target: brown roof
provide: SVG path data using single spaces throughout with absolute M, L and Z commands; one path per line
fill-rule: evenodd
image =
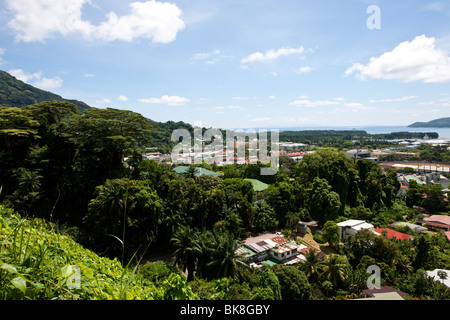
M 365 296 L 374 297 L 374 294 L 392 292 L 397 292 L 398 294 L 402 296 L 406 296 L 408 294 L 401 291 L 391 287 L 387 286 L 381 286 L 380 288 L 376 289 L 369 289 L 361 290 L 367 295 Z

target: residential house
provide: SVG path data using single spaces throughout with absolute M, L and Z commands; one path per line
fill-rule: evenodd
M 425 227 L 414 224 L 405 222 L 395 222 L 389 225 L 389 227 L 395 229 L 396 226 L 405 226 L 411 229 L 415 234 L 419 234 L 429 230 Z
M 255 201 L 256 201 L 262 198 L 266 195 L 266 191 L 269 186 L 269 185 L 256 179 L 245 178 L 244 180 L 248 181 L 252 183 L 253 189 L 255 192 Z
M 380 234 L 374 231 L 374 226 L 371 224 L 363 220 L 347 220 L 336 224 L 340 227 L 340 232 L 341 240 L 344 241 L 348 238 L 348 236 L 354 235 L 360 230 L 365 229 L 369 230 L 377 235 L 381 235 Z
M 404 297 L 408 296 L 407 295 L 407 293 L 401 291 L 391 287 L 387 286 L 382 286 L 379 288 L 361 290 L 365 293 L 365 298 L 357 299 L 353 299 L 356 300 L 404 300 Z
M 382 235 L 384 235 L 389 239 L 396 238 L 394 239 L 403 240 L 408 240 L 413 238 L 412 236 L 407 234 L 396 231 L 391 229 L 383 228 L 376 228 L 374 231 Z
M 424 226 L 436 229 L 441 229 L 445 231 L 450 231 L 450 216 L 442 215 L 432 215 L 431 217 L 425 218 L 421 220 L 417 220 L 417 222 L 422 224 Z
M 298 253 L 301 249 L 306 248 L 306 246 L 293 243 L 286 239 L 282 236 L 274 234 L 267 234 L 256 237 L 248 238 L 243 242 L 243 244 L 236 252 L 246 256 L 251 266 L 260 267 L 263 265 L 270 265 L 282 263 L 283 264 L 294 264 L 306 259 Z
M 213 171 L 205 169 L 200 167 L 196 167 L 196 169 L 195 176 L 197 177 L 203 175 L 207 175 L 220 176 L 224 175 L 221 173 L 213 172 Z M 186 173 L 189 167 L 187 166 L 177 166 L 172 170 L 178 174 L 182 174 Z
M 430 271 L 426 271 L 427 275 L 427 276 L 432 278 L 436 281 L 438 281 L 450 288 L 450 270 L 438 269 L 437 269 Z M 441 272 L 445 273 L 444 276 L 445 274 L 447 275 L 443 278 L 439 275 Z

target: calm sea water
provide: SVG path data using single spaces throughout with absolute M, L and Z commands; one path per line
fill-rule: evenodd
M 440 138 L 450 138 L 450 128 L 412 128 L 404 126 L 371 126 L 363 127 L 337 126 L 335 127 L 304 127 L 278 128 L 279 130 L 286 131 L 316 130 L 363 130 L 370 134 L 377 134 L 397 132 L 434 132 L 438 133 Z

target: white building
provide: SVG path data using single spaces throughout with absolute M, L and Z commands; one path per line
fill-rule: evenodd
M 371 224 L 363 220 L 347 220 L 336 224 L 340 227 L 340 231 L 341 241 L 345 241 L 349 235 L 355 235 L 359 230 L 363 229 L 367 229 L 377 235 L 381 235 L 380 234 L 374 231 L 374 226 Z
M 450 270 L 436 269 L 432 271 L 426 271 L 428 277 L 434 278 L 435 281 L 438 281 L 450 288 Z M 445 272 L 446 276 L 445 279 L 440 277 L 438 273 L 439 271 Z

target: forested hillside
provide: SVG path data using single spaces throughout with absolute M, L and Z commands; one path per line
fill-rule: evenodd
M 71 100 L 65 99 L 60 96 L 50 92 L 39 89 L 23 82 L 10 75 L 9 73 L 0 70 L 0 106 L 9 107 L 23 107 L 32 104 L 40 103 L 44 101 L 67 102 L 72 103 L 76 105 L 80 111 L 91 108 L 86 103 L 76 100 Z
M 129 261 L 154 284 L 142 289 L 146 298 L 166 296 L 152 289 L 154 285 L 158 290 L 168 281 L 173 288 L 179 288 L 202 299 L 349 299 L 361 296 L 368 277 L 367 266 L 376 264 L 382 269 L 382 284 L 390 285 L 410 294 L 410 298 L 438 299 L 450 297 L 449 289 L 426 277 L 425 270 L 450 269 L 450 246 L 444 234 L 439 232 L 415 236 L 413 241 L 402 242 L 367 233 L 359 233 L 342 247 L 339 243 L 338 222 L 349 219 L 361 219 L 371 222 L 376 227 L 386 227 L 393 221 L 413 221 L 423 217 L 423 212 L 448 214 L 449 205 L 441 186 L 412 186 L 404 196 L 398 196 L 399 182 L 394 168 L 384 168 L 368 160 L 348 158 L 345 153 L 324 149 L 305 155 L 299 163 L 287 157 L 281 157 L 279 171 L 273 176 L 261 176 L 261 163 L 219 166 L 203 163 L 201 167 L 223 174 L 196 176 L 193 165 L 184 174 L 176 174 L 173 165 L 143 159 L 142 155 L 151 143 L 152 125 L 141 115 L 131 111 L 112 109 L 87 109 L 81 114 L 75 105 L 63 102 L 44 102 L 19 108 L 0 107 L 0 202 L 2 206 L 1 290 L 7 299 L 24 298 L 30 288 L 32 296 L 70 298 L 53 281 L 41 283 L 38 266 L 45 257 L 63 261 L 44 270 L 48 276 L 74 261 L 66 257 L 78 248 L 60 248 L 56 243 L 38 242 L 31 246 L 33 235 L 42 228 L 35 218 L 45 221 L 99 256 L 115 259 L 123 266 Z M 306 262 L 295 265 L 280 264 L 260 269 L 251 268 L 237 250 L 247 236 L 282 231 L 287 238 L 297 241 L 296 230 L 300 221 L 317 221 L 324 234 L 315 234 L 313 239 L 327 248 L 327 256 L 319 258 L 313 250 L 306 257 Z M 256 195 L 252 183 L 245 178 L 257 179 L 270 185 L 263 194 Z M 138 262 L 149 257 L 169 257 L 170 262 L 147 263 L 140 268 Z M 89 292 L 79 298 L 113 298 L 83 287 Z M 26 228 L 25 216 L 31 220 L 30 230 Z M 136 280 L 137 291 L 141 293 L 140 280 Z M 47 246 L 52 251 L 53 255 L 44 254 Z M 90 277 L 92 273 L 87 268 L 84 276 Z

